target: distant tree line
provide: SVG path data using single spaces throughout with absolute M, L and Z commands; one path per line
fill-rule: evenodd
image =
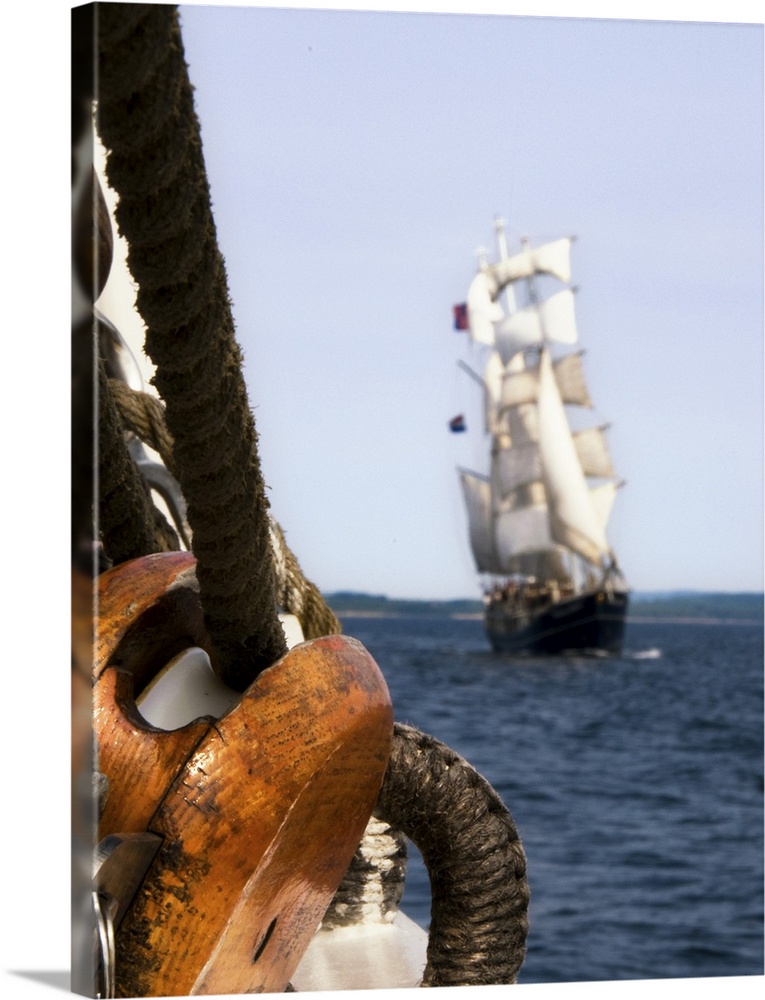
M 392 599 L 384 595 L 342 591 L 323 595 L 325 599 L 336 615 L 340 615 L 344 612 L 381 614 L 420 615 L 467 614 L 480 613 L 484 606 L 480 600 L 470 599 L 458 599 L 442 601 L 436 600 Z
M 763 593 L 730 593 L 680 592 L 661 594 L 633 594 L 630 603 L 630 612 L 636 616 L 671 618 L 694 618 L 748 620 L 763 621 Z
M 762 593 L 747 592 L 737 593 L 673 592 L 642 593 L 636 591 L 630 597 L 630 614 L 637 617 L 726 619 L 763 621 L 764 598 Z M 336 615 L 340 617 L 344 614 L 412 615 L 422 616 L 433 615 L 478 614 L 483 611 L 483 603 L 477 599 L 431 600 L 397 599 L 378 594 L 370 594 L 348 591 L 324 594 L 325 599 Z

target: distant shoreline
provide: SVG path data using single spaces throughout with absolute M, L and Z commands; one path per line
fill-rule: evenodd
M 752 626 L 763 625 L 765 621 L 765 598 L 762 592 L 722 592 L 676 591 L 669 592 L 633 591 L 630 596 L 627 623 L 653 623 L 724 625 L 738 624 Z M 426 599 L 390 598 L 382 594 L 347 591 L 339 591 L 323 595 L 337 617 L 352 620 L 357 618 L 434 617 L 446 617 L 457 620 L 481 621 L 484 614 L 484 606 L 481 598 Z
M 648 617 L 628 614 L 626 622 L 645 623 L 655 624 L 659 623 L 678 624 L 736 625 L 757 626 L 763 626 L 763 619 L 724 617 L 672 617 L 664 616 Z
M 351 609 L 347 610 L 335 609 L 334 612 L 339 619 L 391 619 L 429 617 L 446 617 L 453 620 L 483 621 L 482 612 L 453 612 L 433 610 L 423 611 L 376 610 Z M 747 618 L 687 616 L 683 617 L 627 615 L 626 624 L 634 623 L 643 624 L 716 625 L 763 626 L 765 622 L 761 619 Z

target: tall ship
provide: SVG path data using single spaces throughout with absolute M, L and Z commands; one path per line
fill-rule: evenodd
M 504 653 L 613 655 L 621 652 L 629 591 L 605 532 L 618 489 L 623 485 L 613 469 L 605 437 L 606 425 L 592 425 L 592 403 L 585 380 L 575 318 L 570 262 L 571 237 L 533 247 L 524 239 L 519 253 L 508 254 L 503 219 L 495 219 L 497 261 L 489 264 L 486 250 L 479 251 L 479 267 L 469 287 L 467 301 L 454 307 L 455 329 L 466 331 L 482 363 L 480 372 L 460 361 L 460 366 L 482 387 L 486 435 L 490 443 L 487 473 L 458 469 L 468 516 L 470 544 L 478 573 L 483 578 L 486 630 L 493 650 Z M 452 430 L 464 430 L 464 420 L 459 416 L 451 422 Z

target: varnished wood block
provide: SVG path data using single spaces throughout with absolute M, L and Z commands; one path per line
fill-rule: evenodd
M 135 708 L 135 687 L 126 648 L 141 661 L 139 673 L 150 675 L 165 640 L 175 653 L 179 633 L 194 633 L 197 644 L 202 630 L 184 599 L 163 606 L 185 609 L 175 624 L 161 623 L 164 594 L 185 588 L 190 564 L 171 555 L 169 559 L 151 557 L 154 567 L 132 567 L 133 585 L 105 579 L 100 608 L 102 618 L 116 603 L 119 623 L 105 621 L 94 695 L 99 764 L 109 783 L 99 835 L 143 829 L 162 837 L 162 843 L 117 933 L 117 982 L 119 995 L 137 997 L 220 993 L 283 992 L 353 856 L 377 797 L 390 751 L 392 712 L 388 690 L 377 666 L 361 644 L 347 637 L 330 636 L 299 645 L 259 676 L 221 719 L 200 719 L 169 734 L 147 725 Z M 148 658 L 140 651 L 140 617 L 150 615 L 153 652 Z

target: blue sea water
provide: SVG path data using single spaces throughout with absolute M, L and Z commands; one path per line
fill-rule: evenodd
M 393 698 L 395 719 L 430 733 L 462 755 L 490 781 L 511 811 L 527 855 L 531 895 L 528 952 L 518 982 L 527 983 L 763 975 L 763 629 L 751 624 L 628 622 L 624 653 L 616 659 L 525 659 L 496 655 L 489 650 L 480 620 L 437 617 L 348 617 L 343 630 L 363 642 L 384 673 Z M 402 909 L 424 927 L 428 927 L 430 903 L 428 878 L 417 851 L 412 849 Z

